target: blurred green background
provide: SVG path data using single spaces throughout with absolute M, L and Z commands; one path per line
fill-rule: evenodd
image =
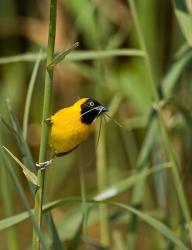
M 72 197 L 64 205 L 55 207 L 52 211 L 54 222 L 62 244 L 62 249 L 87 249 L 97 250 L 102 249 L 125 250 L 141 249 L 148 250 L 192 249 L 191 211 L 192 201 L 192 177 L 191 173 L 192 161 L 192 118 L 191 114 L 192 100 L 191 70 L 192 66 L 192 0 L 159 1 L 155 0 L 69 0 L 58 0 L 56 41 L 55 52 L 70 48 L 77 40 L 80 46 L 55 67 L 52 109 L 53 113 L 59 109 L 72 104 L 80 97 L 90 97 L 95 98 L 108 107 L 110 115 L 115 121 L 103 116 L 100 130 L 100 120 L 96 121 L 96 130 L 83 145 L 67 156 L 56 160 L 46 171 L 45 202 Z M 49 1 L 0 0 L 0 144 L 5 146 L 28 167 L 34 168 L 31 159 L 38 161 L 44 85 L 45 65 L 50 5 Z M 34 206 L 34 199 L 27 181 L 20 168 L 2 149 L 0 153 L 0 183 L 1 187 L 0 200 L 0 249 L 7 250 L 30 249 L 33 225 L 30 220 L 24 220 L 20 213 Z M 34 86 L 26 137 L 22 132 L 24 111 L 32 73 Z M 50 222 L 45 222 L 42 227 L 48 249 L 61 249 L 55 245 L 47 226 Z M 41 61 L 35 72 L 34 68 L 40 48 L 42 48 Z M 102 200 L 106 204 L 98 205 L 97 200 Z M 84 200 L 94 198 L 90 204 Z M 130 207 L 138 209 L 130 212 Z M 18 222 L 13 216 L 18 214 Z M 137 211 L 142 212 L 136 215 Z

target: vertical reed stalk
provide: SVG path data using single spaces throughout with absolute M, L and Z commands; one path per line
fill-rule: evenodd
M 87 225 L 88 215 L 88 205 L 86 201 L 86 193 L 85 178 L 82 163 L 80 160 L 79 165 L 80 181 L 81 195 L 81 199 L 82 213 L 83 223 L 82 227 L 83 235 L 83 241 L 85 242 L 84 247 L 85 250 L 87 250 L 89 249 L 88 240 L 88 229 Z
M 45 77 L 44 101 L 43 106 L 42 127 L 41 134 L 40 150 L 39 157 L 39 162 L 43 162 L 46 161 L 48 142 L 49 124 L 45 123 L 45 119 L 49 117 L 51 112 L 51 102 L 52 90 L 53 72 L 53 68 L 46 70 Z M 50 7 L 49 33 L 48 39 L 47 60 L 47 66 L 52 62 L 54 55 L 55 36 L 56 30 L 56 24 L 57 4 L 57 0 L 51 0 Z M 40 168 L 37 172 L 39 187 L 36 191 L 35 196 L 35 217 L 36 221 L 39 226 L 39 228 L 41 227 L 42 213 L 43 198 L 44 188 L 45 170 L 40 170 Z M 39 250 L 40 248 L 40 242 L 39 235 L 35 232 L 37 231 L 33 230 L 33 250 Z
M 174 184 L 178 194 L 178 198 L 179 204 L 181 208 L 182 214 L 186 223 L 190 223 L 190 215 L 188 205 L 186 200 L 185 195 L 180 178 L 179 179 L 178 166 L 171 145 L 169 141 L 169 138 L 164 125 L 163 122 L 161 115 L 161 109 L 157 110 L 157 111 L 159 115 L 159 119 L 158 122 L 161 130 L 161 134 L 163 135 L 164 144 L 166 145 L 166 152 L 168 157 L 170 161 L 172 161 L 174 165 L 173 174 L 173 178 Z M 159 104 L 160 98 L 157 91 L 157 86 L 156 86 L 153 72 L 152 68 L 152 64 L 145 42 L 144 37 L 142 33 L 136 8 L 134 0 L 128 0 L 136 29 L 137 34 L 141 49 L 142 49 L 145 54 L 144 61 L 145 59 L 145 63 L 149 78 L 154 100 L 157 104 L 158 102 Z M 139 186 L 135 186 L 134 192 L 135 190 L 132 201 L 134 206 L 135 204 L 135 200 L 137 200 L 137 204 L 135 205 L 139 205 L 141 201 L 142 197 L 143 182 Z M 134 215 L 131 215 L 130 224 L 131 231 L 131 235 L 134 236 L 137 226 L 137 220 Z M 135 241 L 136 237 L 130 237 L 130 240 L 128 246 L 130 250 L 135 248 Z M 191 238 L 191 229 L 189 232 Z
M 13 198 L 12 185 L 11 185 L 9 177 L 5 167 L 4 166 L 2 158 L 1 159 L 0 163 L 1 165 L 1 176 L 2 180 L 1 182 L 2 198 L 4 206 L 4 212 L 6 216 L 7 217 L 13 215 L 14 211 L 13 210 L 14 205 L 13 204 Z M 19 248 L 18 240 L 17 237 L 16 232 L 14 227 L 10 228 L 6 231 L 6 235 L 7 249 L 12 250 L 18 250 Z
M 106 188 L 107 173 L 106 166 L 106 161 L 105 142 L 105 125 L 103 122 L 102 127 L 102 133 L 99 135 L 97 136 L 100 136 L 99 141 L 100 139 L 99 145 L 97 148 L 97 165 L 98 183 L 98 191 L 101 192 Z M 108 215 L 108 209 L 106 204 L 102 204 L 99 206 L 100 214 L 100 237 L 102 245 L 107 246 L 109 246 L 109 234 Z M 101 128 L 99 128 L 97 129 L 98 133 Z
M 30 111 L 31 104 L 33 92 L 35 84 L 36 77 L 38 72 L 40 61 L 42 54 L 42 50 L 40 49 L 37 59 L 35 63 L 31 77 L 29 84 L 29 86 L 26 99 L 24 110 L 23 123 L 23 135 L 25 142 L 27 139 L 27 133 L 28 123 Z

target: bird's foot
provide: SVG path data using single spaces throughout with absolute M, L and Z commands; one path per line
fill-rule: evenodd
M 51 118 L 48 118 L 44 120 L 49 126 L 50 124 L 51 126 L 52 122 Z
M 43 162 L 39 163 L 36 163 L 36 167 L 40 169 L 45 169 L 50 165 L 52 164 L 53 159 Z

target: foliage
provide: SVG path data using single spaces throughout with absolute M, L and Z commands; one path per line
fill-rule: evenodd
M 110 249 L 114 250 L 153 249 L 192 249 L 191 204 L 191 194 L 192 184 L 190 172 L 191 164 L 192 135 L 191 130 L 192 118 L 190 109 L 192 105 L 191 99 L 192 25 L 192 6 L 189 0 L 162 1 L 146 0 L 127 0 L 96 1 L 84 0 L 58 1 L 56 33 L 56 40 L 52 37 L 52 44 L 47 47 L 48 41 L 49 11 L 55 17 L 49 1 L 23 3 L 11 1 L 0 1 L 0 18 L 1 22 L 0 33 L 1 46 L 0 55 L 0 171 L 1 192 L 0 199 L 1 207 L 0 232 L 1 248 L 9 250 L 27 249 L 32 246 L 32 228 L 36 238 L 40 240 L 42 249 Z M 36 170 L 35 165 L 39 160 L 40 134 L 42 138 L 40 161 L 46 157 L 45 149 L 48 137 L 48 130 L 41 129 L 42 114 L 45 73 L 50 86 L 46 102 L 44 102 L 44 116 L 72 103 L 79 97 L 93 97 L 101 101 L 109 110 L 108 117 L 104 116 L 100 122 L 96 122 L 95 131 L 86 142 L 68 156 L 54 160 L 53 164 L 46 171 L 45 183 L 43 174 Z M 37 218 L 37 208 L 40 204 L 35 189 L 41 192 L 40 200 L 44 198 L 42 227 L 39 228 L 41 217 Z M 38 249 L 34 244 L 32 249 Z M 36 214 L 34 218 L 34 205 Z

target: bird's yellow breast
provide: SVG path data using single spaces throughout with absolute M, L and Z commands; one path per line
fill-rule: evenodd
M 80 104 L 82 103 L 76 103 L 76 104 L 67 108 L 62 109 L 56 113 L 56 114 L 51 117 L 52 125 L 50 135 L 50 145 L 55 152 L 56 153 L 65 153 L 73 149 L 85 140 L 86 140 L 90 133 L 92 129 L 92 125 L 89 125 L 82 123 L 81 118 L 81 113 Z M 81 102 L 85 101 L 86 100 L 81 100 Z

